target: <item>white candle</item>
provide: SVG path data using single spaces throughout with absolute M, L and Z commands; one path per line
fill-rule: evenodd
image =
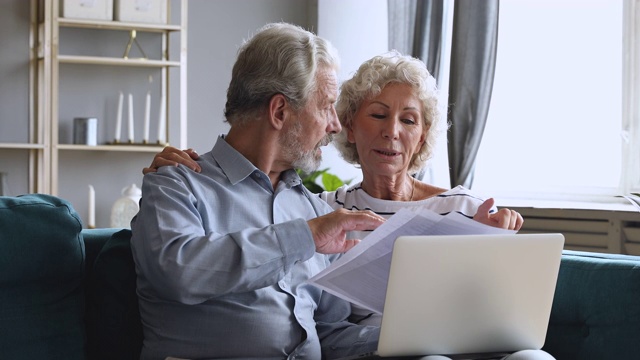
M 165 124 L 166 126 L 165 115 L 166 111 L 165 104 L 165 99 L 163 95 L 161 98 L 161 102 L 159 111 L 158 132 L 158 143 L 160 144 L 164 144 L 166 143 L 165 136 Z
M 89 185 L 88 212 L 88 228 L 95 228 L 95 191 L 93 186 Z
M 128 108 L 128 137 L 129 143 L 133 143 L 134 141 L 134 129 L 133 108 L 133 98 L 131 93 L 129 93 L 128 98 L 129 107 Z
M 123 94 L 124 93 L 120 92 L 119 97 L 117 113 L 116 128 L 115 133 L 114 142 L 117 143 L 120 141 L 121 131 L 123 100 Z
M 148 143 L 149 137 L 150 114 L 150 93 L 148 92 L 146 97 L 145 110 L 144 126 L 143 143 Z

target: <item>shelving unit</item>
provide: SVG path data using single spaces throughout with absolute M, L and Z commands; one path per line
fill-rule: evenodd
M 113 133 L 110 127 L 114 117 L 113 94 L 104 89 L 104 84 L 90 77 L 96 72 L 114 82 L 118 83 L 118 76 L 125 79 L 135 72 L 148 77 L 150 83 L 158 71 L 159 84 L 148 84 L 137 87 L 152 87 L 158 104 L 164 104 L 166 134 L 162 137 L 178 147 L 186 148 L 186 128 L 187 120 L 186 107 L 187 78 L 186 74 L 187 42 L 187 0 L 167 0 L 168 24 L 138 23 L 114 21 L 100 21 L 64 18 L 60 16 L 61 0 L 32 0 L 32 6 L 40 10 L 32 13 L 35 18 L 33 26 L 35 53 L 34 116 L 33 125 L 30 130 L 30 143 L 0 143 L 0 149 L 31 149 L 30 163 L 31 171 L 29 191 L 59 195 L 60 175 L 69 166 L 64 159 L 72 154 L 80 154 L 84 157 L 100 153 L 102 162 L 105 154 L 128 153 L 158 153 L 166 143 L 146 144 L 129 144 L 125 141 L 115 144 L 114 138 L 107 135 Z M 134 59 L 112 54 L 78 54 L 61 51 L 67 41 L 62 34 L 67 29 L 86 33 L 86 37 L 95 36 L 98 31 L 112 37 L 131 34 L 149 34 L 150 43 L 160 47 L 158 56 L 145 59 Z M 63 136 L 73 117 L 72 112 L 84 107 L 92 107 L 92 111 L 104 114 L 100 117 L 102 134 L 98 134 L 98 146 L 74 144 Z M 179 48 L 177 56 L 171 57 L 170 36 L 174 33 L 179 34 Z M 172 1 L 179 1 L 179 24 L 171 23 Z M 97 163 L 94 169 L 87 169 L 88 174 L 106 167 L 105 163 Z M 179 78 L 177 95 L 170 81 L 175 76 Z M 61 100 L 71 88 L 75 94 L 63 104 Z M 113 47 L 115 41 L 105 41 L 98 49 Z M 62 87 L 61 83 L 70 77 L 74 77 L 70 85 Z M 118 75 L 117 69 L 125 69 L 125 73 Z M 114 73 L 114 79 L 107 78 L 110 73 Z M 118 172 L 110 169 L 116 178 Z M 172 75 L 171 71 L 177 71 L 177 75 Z M 126 120 L 126 111 L 122 115 Z M 92 104 L 87 104 L 89 98 Z

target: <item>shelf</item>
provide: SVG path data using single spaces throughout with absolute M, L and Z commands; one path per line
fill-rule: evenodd
M 136 23 L 113 21 L 100 21 L 64 18 L 58 18 L 58 25 L 61 27 L 67 27 L 112 30 L 126 30 L 124 31 L 134 30 L 148 32 L 157 32 L 180 31 L 181 27 L 178 25 L 145 23 Z
M 29 167 L 23 171 L 29 176 L 29 191 L 64 196 L 74 204 L 85 202 L 84 198 L 73 190 L 77 184 L 83 185 L 88 179 L 76 176 L 76 167 L 86 168 L 87 172 L 99 174 L 104 170 L 99 163 L 94 164 L 92 160 L 107 158 L 114 163 L 113 176 L 122 181 L 139 181 L 139 170 L 129 162 L 128 157 L 143 158 L 160 152 L 169 144 L 153 142 L 145 145 L 140 137 L 137 143 L 129 143 L 128 139 L 118 142 L 109 136 L 98 137 L 98 146 L 74 144 L 69 135 L 73 135 L 73 118 L 81 113 L 105 119 L 113 117 L 115 107 L 113 94 L 124 91 L 139 96 L 145 93 L 159 103 L 145 115 L 158 119 L 158 131 L 161 123 L 166 140 L 181 148 L 186 148 L 186 144 L 187 30 L 188 0 L 166 0 L 169 23 L 147 23 L 131 21 L 76 19 L 60 17 L 63 0 L 30 0 L 30 60 L 32 79 L 30 98 L 29 140 L 40 140 L 35 144 L 31 141 L 17 142 L 15 138 L 8 137 L 5 143 L 0 142 L 0 151 L 18 149 L 28 156 Z M 100 193 L 105 194 L 121 190 L 105 180 Z M 142 59 L 144 51 L 128 52 L 133 46 L 145 47 L 152 58 Z M 139 104 L 131 107 L 137 118 L 142 116 Z M 122 48 L 125 35 L 130 39 L 126 49 Z M 122 115 L 128 109 L 119 106 Z M 125 59 L 121 50 L 130 57 Z M 27 158 L 20 152 L 20 158 Z
M 156 153 L 161 151 L 167 144 L 162 145 L 158 144 L 137 144 L 129 145 L 125 144 L 117 145 L 103 145 L 91 146 L 87 145 L 67 144 L 59 144 L 55 147 L 59 150 L 84 151 L 109 151 L 132 152 L 145 152 Z
M 134 59 L 114 58 L 106 57 L 86 56 L 64 55 L 59 55 L 57 60 L 61 63 L 79 64 L 102 65 L 124 66 L 139 67 L 156 67 L 160 68 L 165 67 L 178 67 L 182 64 L 178 61 L 152 60 L 148 59 Z
M 43 144 L 38 144 L 18 143 L 0 143 L 0 148 L 5 149 L 28 149 L 26 150 L 32 149 L 37 150 L 41 149 L 45 149 L 45 145 Z

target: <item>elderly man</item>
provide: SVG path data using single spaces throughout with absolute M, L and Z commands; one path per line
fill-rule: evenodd
M 132 222 L 132 247 L 138 275 L 138 292 L 144 331 L 142 359 L 189 358 L 301 358 L 310 359 L 331 358 L 376 349 L 380 328 L 355 325 L 346 321 L 350 313 L 350 304 L 306 283 L 308 279 L 329 265 L 335 255 L 353 247 L 359 240 L 346 240 L 347 231 L 374 229 L 385 220 L 369 211 L 334 210 L 316 196 L 310 196 L 294 169 L 313 170 L 319 166 L 322 146 L 329 143 L 331 135 L 342 130 L 333 107 L 338 95 L 337 55 L 330 43 L 299 27 L 283 23 L 266 25 L 240 48 L 228 90 L 225 117 L 231 127 L 227 135 L 218 138 L 212 150 L 199 158 L 200 172 L 196 173 L 183 166 L 162 168 L 143 177 L 141 210 Z

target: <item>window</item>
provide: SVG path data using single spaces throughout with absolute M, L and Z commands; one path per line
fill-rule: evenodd
M 638 165 L 640 150 L 637 142 L 638 116 L 634 114 L 633 100 L 624 106 L 623 98 L 630 95 L 633 83 L 629 74 L 633 70 L 625 66 L 623 54 L 633 54 L 633 41 L 624 41 L 623 14 L 631 12 L 636 0 L 509 0 L 500 2 L 499 38 L 495 78 L 488 120 L 477 159 L 473 186 L 474 190 L 502 197 L 556 197 L 560 194 L 589 195 L 614 195 L 639 190 Z

